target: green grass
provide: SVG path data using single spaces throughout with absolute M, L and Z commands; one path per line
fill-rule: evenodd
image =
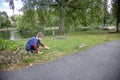
M 45 53 L 44 54 L 40 54 L 42 55 L 35 53 L 36 54 L 31 54 L 29 57 L 25 58 L 22 59 L 20 63 L 18 63 L 15 67 L 17 68 L 23 66 L 21 67 L 26 66 L 31 66 L 31 64 L 38 64 L 46 62 L 53 60 L 57 59 L 55 58 L 59 58 L 72 54 L 74 54 L 79 51 L 85 50 L 89 48 L 98 44 L 101 44 L 106 42 L 115 40 L 120 39 L 120 33 L 116 33 L 112 34 L 105 31 L 88 31 L 84 32 L 81 32 L 69 33 L 65 36 L 63 36 L 62 37 L 66 38 L 62 40 L 55 39 L 57 38 L 62 36 L 59 36 L 46 36 L 43 40 L 42 42 L 51 48 L 48 50 L 45 49 L 41 47 L 40 48 L 41 51 Z M 19 45 L 25 46 L 25 44 L 27 40 L 28 39 L 23 39 L 25 40 L 18 40 L 15 42 Z M 80 45 L 80 44 L 84 44 L 85 46 L 83 48 L 79 49 L 76 47 Z

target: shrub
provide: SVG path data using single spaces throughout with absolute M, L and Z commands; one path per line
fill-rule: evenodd
M 11 50 L 11 51 L 15 50 L 17 46 L 15 42 L 16 41 L 8 40 L 0 39 L 0 50 Z

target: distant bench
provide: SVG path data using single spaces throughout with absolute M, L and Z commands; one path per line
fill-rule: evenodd
M 100 26 L 100 29 L 103 30 L 116 30 L 116 27 L 114 26 Z

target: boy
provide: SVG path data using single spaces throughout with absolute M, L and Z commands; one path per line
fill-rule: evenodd
M 38 48 L 40 47 L 38 46 L 41 46 L 47 49 L 48 49 L 50 48 L 41 43 L 42 38 L 44 38 L 44 34 L 43 36 L 42 32 L 38 32 L 36 36 L 37 37 L 33 37 L 28 40 L 26 44 L 26 49 L 27 51 L 32 53 L 35 52 L 41 54 L 44 52 L 40 52 Z

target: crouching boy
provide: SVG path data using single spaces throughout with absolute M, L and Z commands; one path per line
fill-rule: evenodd
M 42 43 L 41 44 L 41 40 L 44 38 L 44 34 L 43 36 L 42 32 L 38 32 L 36 36 L 29 39 L 26 44 L 26 49 L 27 51 L 33 53 L 35 52 L 40 54 L 44 53 L 42 52 L 38 49 L 40 45 L 41 46 L 45 48 L 48 49 L 50 48 L 48 47 Z

